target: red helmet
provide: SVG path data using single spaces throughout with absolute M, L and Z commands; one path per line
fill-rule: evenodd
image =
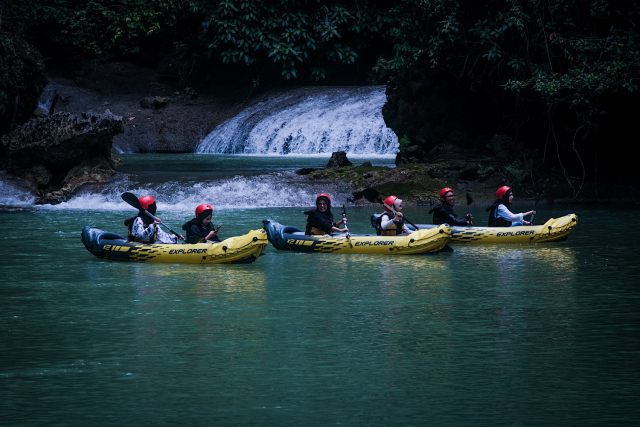
M 452 189 L 448 187 L 446 187 L 442 189 L 439 194 L 440 194 L 440 198 L 444 198 L 446 194 L 446 193 L 450 192 L 454 193 Z
M 156 211 L 156 206 L 155 199 L 151 196 L 144 196 L 138 199 L 142 207 L 146 210 L 153 215 L 155 215 Z
M 316 206 L 321 198 L 326 198 L 328 203 L 328 206 L 331 206 L 331 200 L 328 194 L 322 193 L 316 197 Z
M 150 205 L 155 203 L 155 199 L 153 197 L 149 196 L 144 196 L 140 198 L 139 201 L 143 208 L 148 210 L 149 206 Z
M 213 208 L 208 204 L 202 204 L 198 206 L 197 207 L 195 211 L 196 217 L 197 217 L 203 212 L 207 210 L 209 210 L 213 211 Z
M 504 195 L 510 190 L 510 187 L 506 186 L 503 186 L 498 189 L 496 193 L 498 200 L 502 200 Z
M 392 195 L 386 198 L 383 203 L 384 203 L 384 209 L 389 212 L 393 212 L 391 208 L 397 199 L 397 197 Z

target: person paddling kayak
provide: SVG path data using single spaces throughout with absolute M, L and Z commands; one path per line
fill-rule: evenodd
M 439 225 L 447 223 L 451 226 L 473 226 L 472 215 L 468 214 L 463 218 L 458 218 L 456 214 L 453 211 L 453 207 L 455 203 L 455 194 L 451 188 L 445 187 L 440 192 L 440 197 L 441 203 L 433 207 L 428 213 L 433 213 L 433 224 Z
M 123 223 L 128 227 L 128 240 L 143 243 L 154 243 L 158 242 L 168 244 L 173 244 L 177 243 L 177 238 L 184 240 L 184 236 L 176 236 L 165 232 L 158 226 L 162 221 L 158 218 L 152 218 L 143 211 L 147 211 L 152 215 L 156 215 L 157 207 L 155 200 L 152 196 L 142 196 L 139 200 L 141 206 L 144 210 L 140 210 L 137 216 L 129 218 Z
M 386 236 L 407 236 L 413 232 L 404 224 L 404 217 L 402 211 L 401 213 L 403 207 L 402 200 L 392 195 L 385 199 L 383 203 L 385 211 L 379 216 L 378 221 L 379 226 L 377 232 L 378 230 L 379 235 Z
M 333 214 L 331 211 L 331 200 L 328 194 L 322 193 L 316 197 L 316 209 L 305 211 L 304 214 L 307 215 L 307 221 L 305 231 L 305 235 L 319 235 L 330 234 L 333 232 L 344 233 L 348 232 L 348 228 L 345 226 L 342 230 L 338 227 L 346 222 L 346 217 L 337 222 L 333 222 Z
M 220 242 L 221 240 L 218 236 L 218 232 L 221 226 L 215 227 L 212 223 L 212 218 L 213 208 L 208 204 L 198 205 L 195 211 L 195 217 L 183 225 L 182 229 L 186 231 L 186 243 L 191 243 Z
M 490 211 L 489 215 L 488 226 L 491 227 L 507 227 L 527 225 L 531 225 L 531 222 L 524 220 L 525 216 L 537 214 L 535 210 L 527 211 L 529 212 L 515 214 L 511 212 L 511 205 L 514 199 L 514 195 L 510 187 L 504 186 L 498 189 L 496 193 L 497 200 L 485 210 Z

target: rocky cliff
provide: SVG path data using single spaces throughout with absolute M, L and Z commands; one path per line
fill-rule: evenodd
M 13 176 L 23 179 L 40 197 L 39 203 L 59 203 L 68 199 L 78 188 L 87 183 L 99 183 L 108 182 L 115 171 L 111 152 L 113 137 L 123 132 L 123 119 L 107 111 L 101 115 L 60 113 L 47 117 L 35 119 L 21 126 L 9 134 L 2 137 L 0 145 L 0 169 L 4 169 Z

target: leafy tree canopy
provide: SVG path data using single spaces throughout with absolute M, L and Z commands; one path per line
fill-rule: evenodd
M 389 67 L 405 66 L 419 55 L 427 55 L 433 68 L 446 68 L 461 76 L 466 75 L 478 81 L 497 83 L 507 90 L 516 92 L 521 98 L 542 97 L 551 106 L 561 103 L 580 108 L 581 112 L 590 116 L 604 113 L 600 98 L 603 94 L 623 91 L 632 92 L 637 91 L 640 66 L 640 5 L 631 0 L 505 0 L 482 2 L 463 0 L 403 0 L 392 10 L 394 23 L 391 34 L 395 41 L 394 56 L 388 63 Z
M 287 79 L 297 78 L 301 63 L 309 64 L 311 78 L 318 81 L 327 75 L 321 64 L 329 62 L 352 64 L 359 58 L 358 52 L 368 47 L 372 40 L 380 38 L 382 29 L 388 21 L 376 6 L 368 0 L 349 1 L 293 0 L 270 1 L 260 0 L 42 0 L 24 0 L 20 2 L 9 0 L 8 13 L 25 36 L 34 38 L 35 34 L 52 41 L 63 48 L 78 54 L 99 53 L 106 50 L 130 54 L 138 54 L 143 38 L 169 34 L 167 43 L 192 46 L 211 57 L 219 57 L 223 63 L 242 63 L 249 65 L 271 61 L 281 66 L 281 75 Z

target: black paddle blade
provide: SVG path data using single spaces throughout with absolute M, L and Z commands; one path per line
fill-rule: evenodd
M 121 196 L 124 201 L 140 211 L 144 210 L 137 197 L 133 194 L 129 192 L 124 192 Z
M 466 193 L 467 205 L 469 205 L 473 203 L 473 200 L 469 192 Z
M 361 195 L 367 200 L 372 203 L 382 203 L 382 198 L 380 194 L 377 190 L 371 188 L 367 188 L 362 191 Z

